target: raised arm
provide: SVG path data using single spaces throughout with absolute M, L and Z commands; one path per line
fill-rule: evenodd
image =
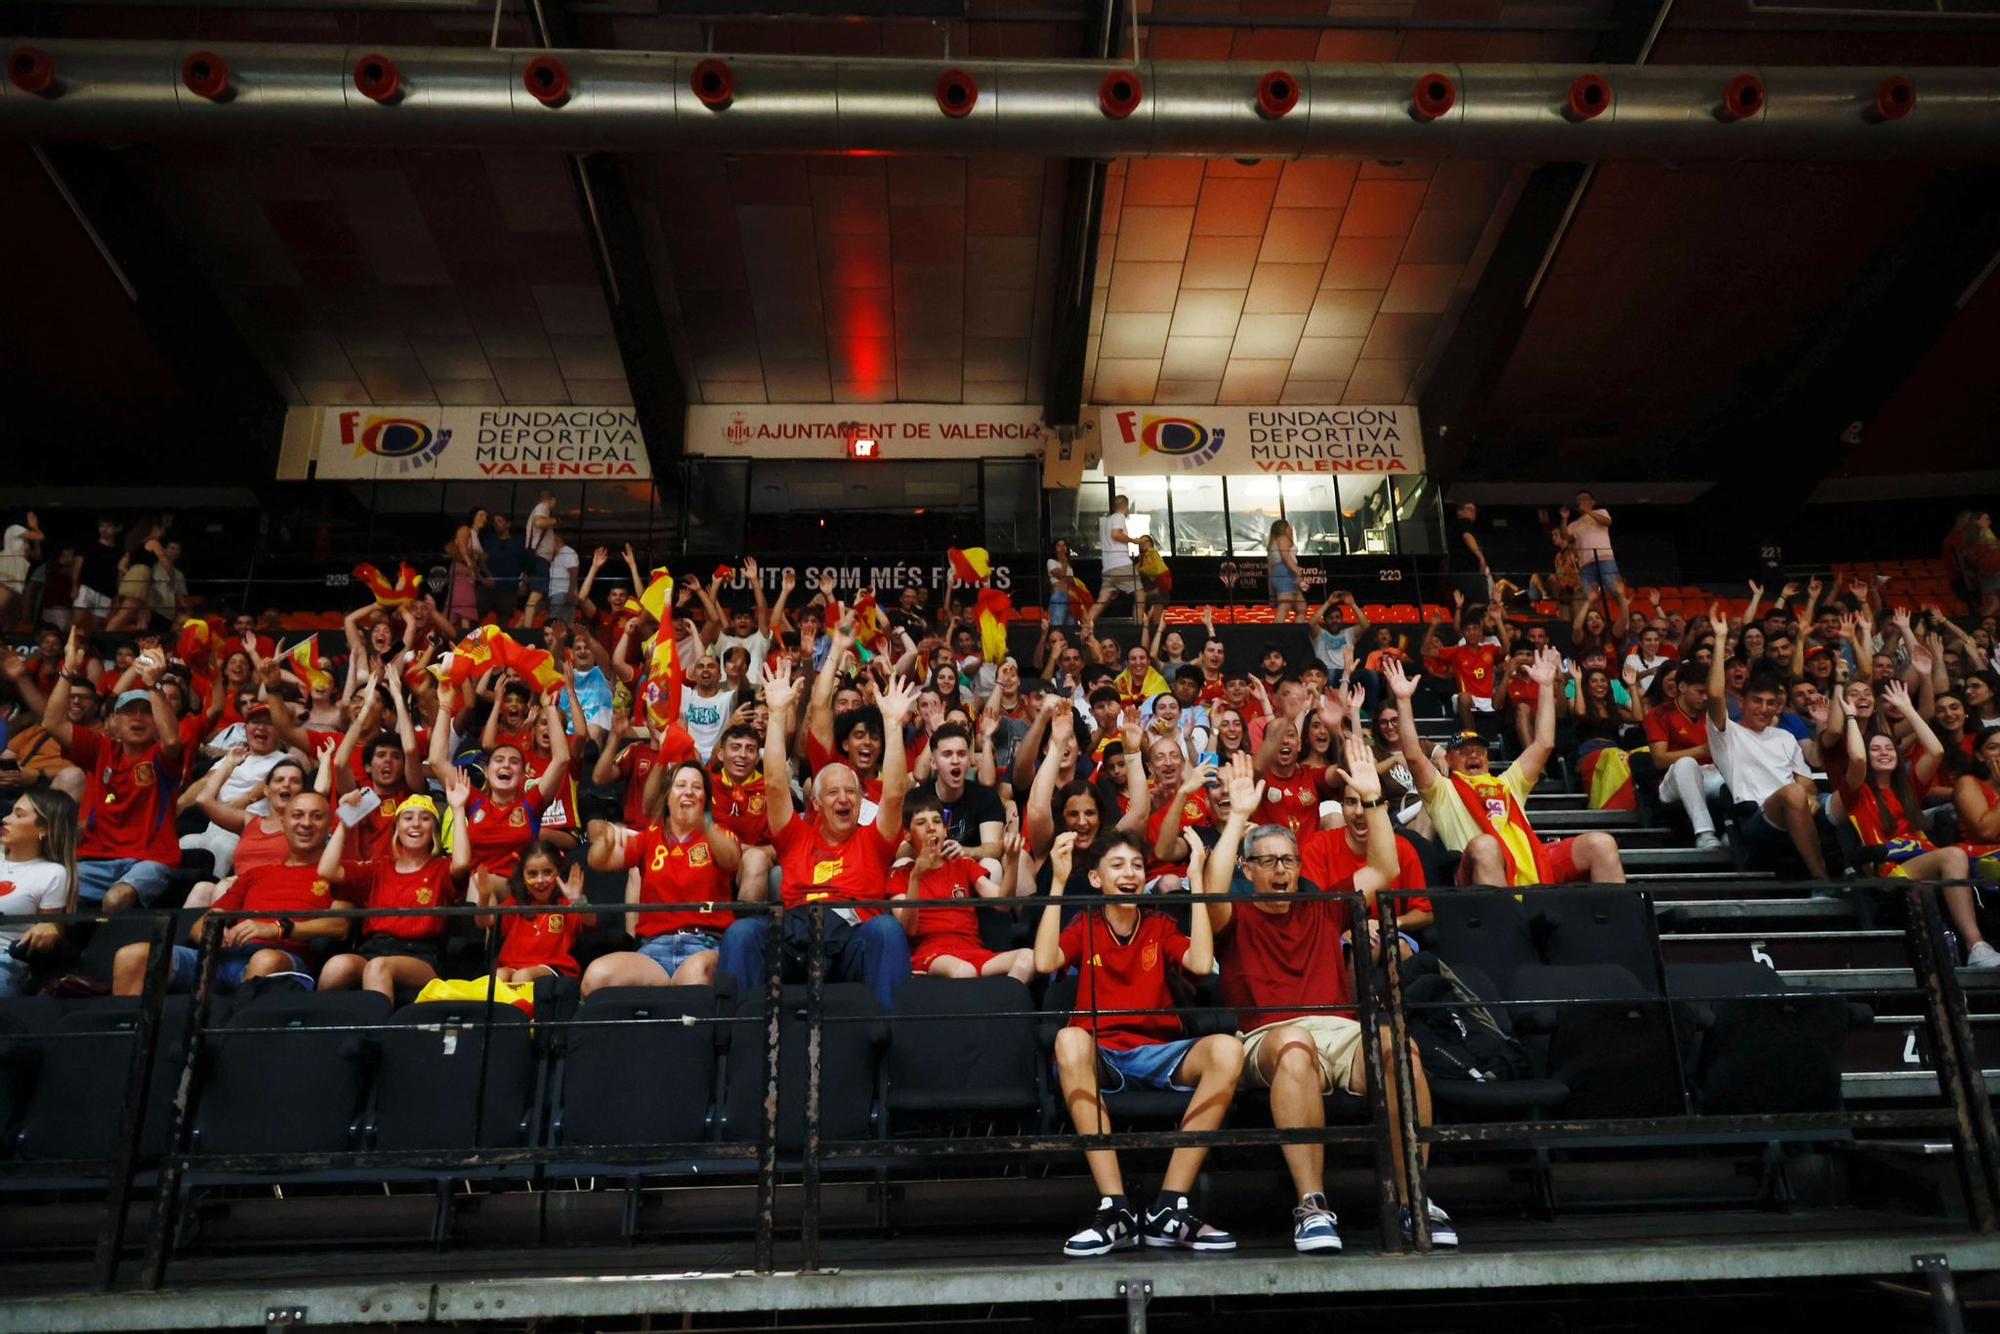
M 1342 774 L 1348 790 L 1362 802 L 1367 826 L 1367 865 L 1355 871 L 1354 882 L 1356 891 L 1372 896 L 1394 882 L 1400 869 L 1395 832 L 1387 801 L 1383 798 L 1381 781 L 1373 761 L 1372 751 L 1366 739 L 1356 734 L 1345 741 Z
M 73 729 L 68 719 L 68 706 L 71 689 L 71 678 L 82 673 L 85 663 L 85 650 L 76 628 L 72 626 L 67 641 L 62 672 L 47 698 L 43 709 L 42 722 L 44 728 L 57 742 L 59 746 L 67 755 L 74 741 Z
M 1065 831 L 1057 836 L 1051 848 L 1049 859 L 1051 871 L 1050 902 L 1043 910 L 1033 942 L 1033 961 L 1036 972 L 1046 975 L 1058 971 L 1065 962 L 1059 943 L 1061 932 L 1061 904 L 1055 901 L 1061 897 L 1072 868 L 1076 835 L 1073 831 Z
M 1051 693 L 1044 700 L 1014 752 L 1013 782 L 1017 791 L 1034 781 L 1038 772 L 1035 756 L 1041 753 L 1043 738 L 1055 736 L 1053 730 L 1058 711 L 1068 713 L 1071 721 L 1066 735 L 1074 736 L 1074 711 L 1068 698 Z M 1049 750 L 1060 757 L 1055 742 L 1051 740 Z M 1031 848 L 1038 845 L 1031 840 Z
M 1710 724 L 1718 731 L 1726 731 L 1728 724 L 1726 685 L 1726 654 L 1723 648 L 1727 641 L 1728 625 L 1726 614 L 1718 603 L 1711 606 L 1710 619 L 1715 630 L 1716 647 L 1711 656 L 1708 678 L 1708 716 Z
M 1062 711 L 1071 715 L 1066 719 L 1055 715 L 1048 726 L 1049 739 L 1045 754 L 1035 770 L 1027 800 L 1023 806 L 1025 833 L 1028 849 L 1036 856 L 1044 855 L 1054 837 L 1056 824 L 1053 800 L 1066 743 L 1074 734 L 1074 716 L 1065 703 Z M 1043 721 L 1039 716 L 1028 734 L 1032 740 Z M 1015 772 L 1019 772 L 1019 756 Z
M 448 787 L 456 767 L 452 760 L 450 743 L 452 730 L 451 716 L 441 707 L 432 731 L 428 759 L 430 770 L 440 784 Z
M 559 688 L 552 688 L 544 697 L 544 706 L 550 714 L 548 730 L 549 736 L 550 762 L 537 780 L 537 787 L 545 803 L 552 801 L 561 792 L 571 759 L 571 744 L 569 734 L 560 713 Z
M 843 610 L 835 626 L 827 659 L 814 681 L 807 712 L 807 728 L 810 735 L 821 747 L 830 752 L 834 750 L 833 724 L 834 720 L 833 703 L 840 666 L 854 643 L 851 611 Z
M 1204 915 L 1213 933 L 1226 928 L 1234 913 L 1229 891 L 1252 813 L 1263 801 L 1264 785 L 1256 776 L 1248 756 L 1239 753 L 1232 757 L 1227 767 L 1226 780 L 1230 796 L 1230 814 L 1223 824 L 1217 844 L 1207 858 L 1205 873 L 1197 887 L 1206 899 Z
M 196 794 L 195 803 L 214 825 L 231 832 L 242 833 L 251 818 L 246 809 L 248 800 L 241 805 L 224 802 L 219 794 L 228 779 L 248 756 L 248 748 L 239 746 L 231 749 L 222 760 L 210 768 Z
M 1537 685 L 1537 701 L 1535 717 L 1535 737 L 1514 762 L 1523 768 L 1527 776 L 1526 787 L 1531 789 L 1539 779 L 1554 748 L 1556 729 L 1556 712 L 1553 683 L 1561 670 L 1561 654 L 1552 647 L 1544 647 L 1537 654 L 1529 669 L 1529 678 Z
M 1420 795 L 1438 783 L 1440 775 L 1430 759 L 1424 752 L 1414 723 L 1411 702 L 1420 677 L 1408 674 L 1398 659 L 1384 658 L 1383 671 L 1392 695 L 1396 699 L 1402 721 L 1398 729 L 1399 747 Z
M 767 822 L 773 836 L 781 833 L 794 817 L 786 744 L 788 714 L 797 701 L 799 690 L 790 662 L 780 661 L 767 672 L 764 690 L 769 712 L 763 758 Z
M 911 785 L 903 732 L 916 697 L 916 689 L 909 683 L 897 678 L 880 692 L 879 705 L 884 727 L 884 744 L 881 768 L 882 798 L 878 804 L 877 829 L 893 844 L 902 824 L 904 802 Z M 979 850 L 976 855 L 997 855 L 996 846 L 990 854 Z

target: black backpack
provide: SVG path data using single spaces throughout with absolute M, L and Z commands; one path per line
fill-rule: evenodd
M 1434 953 L 1426 952 L 1402 963 L 1403 997 L 1408 1009 L 1408 1028 L 1429 1078 L 1489 1082 L 1527 1078 L 1532 1074 L 1532 1062 L 1527 1050 L 1480 995 Z

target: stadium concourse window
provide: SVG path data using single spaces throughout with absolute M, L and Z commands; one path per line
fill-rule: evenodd
M 1428 554 L 1438 550 L 1436 499 L 1423 476 L 1341 475 L 1193 475 L 1112 477 L 1091 469 L 1075 491 L 1056 490 L 1049 492 L 1049 539 L 1067 538 L 1080 557 L 1096 556 L 1098 524 L 1115 493 L 1129 496 L 1134 533 L 1153 532 L 1167 557 L 1265 556 L 1270 526 L 1279 517 L 1290 521 L 1301 556 Z

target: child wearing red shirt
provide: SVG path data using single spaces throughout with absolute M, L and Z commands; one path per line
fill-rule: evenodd
M 1164 915 L 1147 913 L 1128 900 L 1089 910 L 1063 928 L 1059 902 L 1045 908 L 1035 939 L 1034 966 L 1045 975 L 1073 965 L 1079 970 L 1078 1011 L 1056 1039 L 1055 1062 L 1065 1104 L 1079 1133 L 1088 1136 L 1110 1130 L 1101 1088 L 1149 1087 L 1194 1093 L 1182 1129 L 1207 1130 L 1220 1126 L 1244 1065 L 1242 1045 L 1233 1035 L 1185 1037 L 1167 983 L 1167 968 L 1177 966 L 1193 976 L 1206 976 L 1213 967 L 1213 947 L 1206 912 L 1194 912 L 1189 936 Z M 1101 1199 L 1092 1220 L 1065 1242 L 1064 1254 L 1074 1257 L 1097 1256 L 1145 1244 L 1206 1252 L 1234 1250 L 1234 1237 L 1199 1220 L 1187 1200 L 1207 1150 L 1190 1147 L 1173 1151 L 1160 1194 L 1141 1222 L 1130 1205 L 1115 1150 L 1091 1150 L 1085 1156 Z M 1095 892 L 1130 900 L 1141 892 L 1145 878 L 1145 850 L 1130 833 L 1114 832 L 1099 840 L 1089 882 Z M 1070 872 L 1076 834 L 1065 831 L 1051 847 L 1052 894 L 1059 896 Z M 1202 851 L 1193 847 L 1190 877 L 1200 884 Z M 1101 1014 L 1100 1011 L 1161 1011 L 1153 1014 Z
M 549 843 L 538 841 L 522 858 L 507 883 L 507 896 L 493 893 L 488 906 L 536 906 L 542 912 L 482 915 L 475 920 L 489 930 L 497 921 L 502 937 L 494 975 L 499 982 L 528 983 L 543 974 L 574 978 L 580 972 L 574 954 L 575 942 L 589 921 L 588 915 L 573 910 L 583 891 L 583 862 L 572 862 L 566 880 L 562 877 L 560 852 Z
M 963 907 L 920 907 L 915 905 L 979 898 L 998 899 L 1008 897 L 973 857 L 944 860 L 942 849 L 948 828 L 936 794 L 927 791 L 911 798 L 906 807 L 910 840 L 916 848 L 915 860 L 892 871 L 887 888 L 887 897 L 912 901 L 912 907 L 896 909 L 894 915 L 911 937 L 912 973 L 955 978 L 1010 976 L 1025 984 L 1033 975 L 1033 950 L 1023 948 L 996 953 L 983 945 L 976 910 Z

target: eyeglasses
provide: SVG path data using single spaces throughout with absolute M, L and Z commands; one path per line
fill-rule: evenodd
M 1246 859 L 1249 864 L 1267 871 L 1279 869 L 1290 870 L 1297 869 L 1302 862 L 1298 854 L 1278 854 L 1250 857 Z

